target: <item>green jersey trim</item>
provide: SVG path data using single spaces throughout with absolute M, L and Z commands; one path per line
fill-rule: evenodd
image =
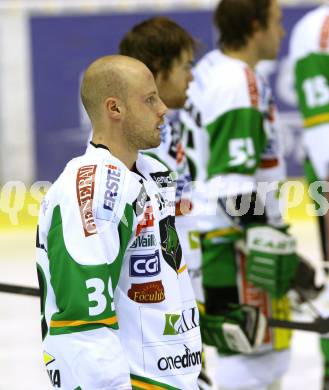
M 177 388 L 166 384 L 161 382 L 156 381 L 148 378 L 139 376 L 132 374 L 130 376 L 133 390 L 181 390 Z
M 329 122 L 329 55 L 325 53 L 312 53 L 298 60 L 295 66 L 295 84 L 298 100 L 299 107 L 304 119 L 304 127 L 307 128 Z
M 263 117 L 262 113 L 252 106 L 247 108 L 241 108 L 229 111 L 219 117 L 213 122 L 207 125 L 207 130 L 209 134 L 209 138 L 210 158 L 208 164 L 208 178 L 221 174 L 226 174 L 231 173 L 252 175 L 259 165 L 261 154 L 266 145 L 266 135 L 263 129 Z
M 45 275 L 42 268 L 38 263 L 37 266 L 37 271 L 38 281 L 40 289 L 40 303 L 41 319 L 42 339 L 44 340 L 48 332 L 48 328 L 45 316 L 45 309 L 47 293 L 47 284 Z
M 100 328 L 105 326 L 118 329 L 118 325 L 113 300 L 113 293 L 118 282 L 124 253 L 132 233 L 133 215 L 133 209 L 131 205 L 127 205 L 123 217 L 118 226 L 120 241 L 120 249 L 117 258 L 110 264 L 82 265 L 77 263 L 71 256 L 66 247 L 64 237 L 60 206 L 56 206 L 53 211 L 52 221 L 48 235 L 48 253 L 50 273 L 51 277 L 50 281 L 56 297 L 57 312 L 53 314 L 50 323 L 50 335 L 70 333 Z
M 161 163 L 166 167 L 167 167 L 167 169 L 171 171 L 172 170 L 165 161 L 160 158 L 157 154 L 150 152 L 143 152 L 143 154 L 144 154 L 155 159 Z

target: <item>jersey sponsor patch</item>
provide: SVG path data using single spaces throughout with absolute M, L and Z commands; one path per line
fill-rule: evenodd
M 50 364 L 56 360 L 55 357 L 48 353 L 49 352 L 43 351 L 43 355 L 44 363 L 47 367 L 48 364 Z
M 174 222 L 174 216 L 168 216 L 160 221 L 159 225 L 160 227 L 161 247 L 163 256 L 168 265 L 177 272 L 180 267 L 182 256 L 182 251 L 181 247 L 176 230 Z
M 80 212 L 83 227 L 85 236 L 86 237 L 93 235 L 97 233 L 96 226 L 93 214 L 92 208 L 94 196 L 95 175 L 97 166 L 95 165 L 87 165 L 79 168 L 76 179 L 76 186 L 77 196 Z
M 199 312 L 196 306 L 186 309 L 181 312 L 173 313 L 165 313 L 165 323 L 163 333 L 163 335 L 176 335 L 183 334 L 195 328 L 199 327 Z
M 149 282 L 148 283 L 132 284 L 130 289 L 128 291 L 128 297 L 132 300 L 138 303 L 155 303 L 162 302 L 165 298 L 165 293 L 163 285 L 161 280 L 157 281 Z
M 150 175 L 152 178 L 156 183 L 159 188 L 168 187 L 174 187 L 176 184 L 176 173 L 174 172 L 167 171 L 163 172 L 160 172 L 150 173 Z
M 146 229 L 154 226 L 154 222 L 155 218 L 154 216 L 153 209 L 152 205 L 148 205 L 145 210 L 141 222 L 137 225 L 136 232 L 136 236 L 138 236 L 142 231 L 146 230 Z
M 102 170 L 100 191 L 101 191 L 99 198 L 99 204 L 97 210 L 97 218 L 110 221 L 115 219 L 115 212 L 120 201 L 121 197 L 119 189 L 123 183 L 123 178 L 124 174 L 121 168 L 115 165 L 110 164 L 106 164 Z
M 57 369 L 53 370 L 49 370 L 48 368 L 47 372 L 53 387 L 56 388 L 61 388 L 61 378 L 60 371 Z
M 171 344 L 166 344 L 159 346 L 148 346 L 144 347 L 144 360 L 145 370 L 153 375 L 160 377 L 189 374 L 195 372 L 199 372 L 202 361 L 202 354 L 199 336 L 194 339 L 190 339 L 183 343 Z
M 142 181 L 141 182 L 142 186 L 136 200 L 133 203 L 133 208 L 135 212 L 136 216 L 137 216 L 141 215 L 144 211 L 144 210 L 146 203 L 150 201 L 150 198 L 147 193 L 144 185 Z
M 245 72 L 247 80 L 248 89 L 249 93 L 250 101 L 253 107 L 258 107 L 259 101 L 259 95 L 258 91 L 256 78 L 254 73 L 253 72 L 250 68 L 245 68 Z
M 150 232 L 151 233 L 141 233 L 132 244 L 129 249 L 139 250 L 143 250 L 149 248 L 155 247 L 157 244 L 157 240 L 154 233 Z
M 161 270 L 160 261 L 159 251 L 157 249 L 155 252 L 146 254 L 136 255 L 132 255 L 130 258 L 130 276 L 135 277 L 149 277 L 154 276 L 159 274 Z

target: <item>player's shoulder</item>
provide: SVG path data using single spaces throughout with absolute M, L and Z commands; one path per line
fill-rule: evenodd
M 146 174 L 157 171 L 158 172 L 163 172 L 168 171 L 168 167 L 163 163 L 155 156 L 149 154 L 143 153 L 139 153 L 137 162 L 139 166 L 141 166 L 144 172 L 140 172 L 142 173 L 146 172 Z
M 240 61 L 234 59 L 224 54 L 220 50 L 216 49 L 206 54 L 197 65 L 195 71 L 195 77 L 196 83 L 202 86 L 209 91 L 209 89 L 217 89 L 222 91 L 225 88 L 230 89 L 235 88 L 239 88 L 245 79 L 245 71 L 246 65 Z
M 189 93 L 192 102 L 196 102 L 201 111 L 202 121 L 205 125 L 211 123 L 219 117 L 227 112 L 241 108 L 252 108 L 252 103 L 251 94 L 257 93 L 258 86 L 257 77 L 247 64 L 243 62 L 223 54 L 218 50 L 215 52 L 211 52 L 202 59 L 196 70 L 196 77 Z M 193 88 L 198 91 L 193 91 Z
M 84 210 L 86 204 L 91 209 L 95 218 L 108 221 L 121 218 L 127 204 L 132 204 L 139 192 L 140 188 L 140 184 L 124 163 L 110 153 L 108 149 L 101 147 L 97 147 L 89 146 L 85 154 L 74 159 L 68 163 L 60 179 L 62 181 L 61 186 L 64 190 L 64 196 L 69 204 L 77 204 L 77 207 Z
M 316 52 L 320 50 L 327 49 L 328 51 L 329 25 L 329 5 L 322 5 L 307 13 L 297 22 L 292 30 L 289 49 L 291 58 L 295 61 L 313 52 Z

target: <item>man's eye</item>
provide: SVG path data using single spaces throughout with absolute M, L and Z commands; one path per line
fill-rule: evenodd
M 148 104 L 152 104 L 156 101 L 155 100 L 154 96 L 150 96 L 152 97 L 148 97 L 146 100 L 146 101 Z

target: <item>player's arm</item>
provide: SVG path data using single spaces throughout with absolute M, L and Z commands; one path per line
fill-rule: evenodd
M 298 59 L 295 65 L 295 84 L 298 101 L 298 106 L 303 117 L 304 129 L 304 142 L 310 165 L 307 170 L 308 173 L 311 169 L 315 174 L 314 178 L 309 177 L 309 181 L 320 180 L 328 182 L 329 178 L 329 156 L 328 152 L 329 148 L 329 74 L 328 70 L 329 62 L 329 54 L 319 52 L 317 53 L 312 53 L 302 58 Z M 326 243 L 326 253 L 329 253 L 329 213 L 319 209 L 320 214 L 324 216 L 325 225 Z M 329 195 L 324 187 L 321 192 L 321 197 L 325 197 L 327 203 L 329 200 Z M 316 194 L 317 190 L 312 192 Z
M 123 180 L 123 171 L 109 164 L 101 166 L 87 166 L 78 168 L 75 175 L 76 193 L 68 199 L 57 193 L 58 203 L 51 201 L 56 205 L 45 210 L 46 215 L 40 218 L 39 251 L 38 259 L 39 269 L 39 279 L 46 288 L 43 296 L 47 341 L 53 339 L 60 354 L 57 358 L 62 359 L 82 388 L 105 389 L 112 388 L 131 389 L 129 366 L 120 342 L 118 321 L 114 298 L 125 250 L 132 236 L 134 217 L 132 203 L 125 195 L 133 192 L 124 188 L 123 181 L 128 184 L 129 180 Z M 108 193 L 109 178 L 118 184 L 116 192 Z M 97 176 L 94 183 L 90 180 L 93 175 Z M 69 187 L 71 183 L 61 183 Z

